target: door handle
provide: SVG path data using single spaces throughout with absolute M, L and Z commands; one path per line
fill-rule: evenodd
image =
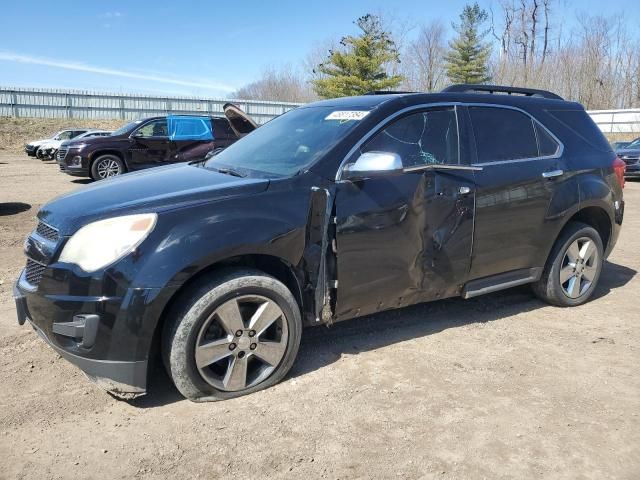
M 552 178 L 562 176 L 564 173 L 564 171 L 560 169 L 556 170 L 554 170 L 541 173 L 544 178 Z

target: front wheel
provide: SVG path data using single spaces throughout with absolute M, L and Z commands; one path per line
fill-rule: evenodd
M 236 397 L 269 387 L 280 381 L 290 369 L 296 357 L 300 342 L 302 326 L 299 306 L 286 286 L 274 278 L 256 270 L 241 269 L 225 271 L 200 281 L 176 302 L 169 313 L 163 329 L 162 352 L 165 366 L 177 389 L 187 398 L 194 401 L 220 400 Z
M 94 161 L 91 167 L 91 176 L 93 180 L 100 180 L 120 175 L 125 173 L 125 168 L 121 159 L 114 155 L 107 154 L 99 157 Z
M 564 307 L 580 305 L 588 301 L 595 289 L 601 273 L 604 259 L 604 250 L 602 240 L 598 232 L 589 225 L 579 222 L 575 222 L 568 225 L 557 240 L 545 267 L 541 278 L 533 285 L 533 289 L 537 296 L 551 304 Z

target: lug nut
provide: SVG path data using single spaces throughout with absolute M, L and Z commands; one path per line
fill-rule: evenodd
M 249 333 L 250 338 L 251 337 L 254 337 L 256 334 L 255 330 L 251 330 Z
M 238 354 L 238 358 L 243 358 L 245 356 L 245 352 L 244 351 L 240 351 Z
M 230 351 L 231 350 L 234 350 L 236 348 L 236 344 L 235 343 L 231 343 L 229 346 Z
M 238 330 L 235 335 L 238 337 L 242 336 L 243 333 L 242 330 Z
M 252 350 L 255 350 L 257 348 L 257 344 L 256 343 L 252 343 L 250 346 L 251 351 Z

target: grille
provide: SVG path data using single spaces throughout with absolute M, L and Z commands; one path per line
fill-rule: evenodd
M 636 157 L 622 157 L 622 160 L 628 165 L 634 165 L 640 162 L 640 158 Z
M 34 286 L 38 285 L 42 277 L 44 271 L 46 267 L 28 258 L 25 271 L 25 276 L 28 283 Z
M 57 153 L 56 159 L 59 161 L 63 161 L 65 158 L 67 154 L 68 149 L 65 148 L 65 149 L 60 148 Z
M 37 226 L 36 231 L 40 236 L 48 240 L 53 241 L 57 241 L 59 238 L 58 232 L 57 230 L 42 222 L 39 222 Z

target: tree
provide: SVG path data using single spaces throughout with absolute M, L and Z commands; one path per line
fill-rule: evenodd
M 403 72 L 406 78 L 405 85 L 407 89 L 430 92 L 438 91 L 444 87 L 446 82 L 446 74 L 444 62 L 444 57 L 446 52 L 445 27 L 440 21 L 434 21 L 421 27 L 417 38 L 410 42 L 404 53 Z
M 276 101 L 295 102 L 305 103 L 316 99 L 314 94 L 305 78 L 291 65 L 286 65 L 278 69 L 271 67 L 263 70 L 261 78 L 242 87 L 232 95 L 234 98 L 243 99 Z
M 359 36 L 345 36 L 340 43 L 342 48 L 330 50 L 326 61 L 318 65 L 314 72 L 318 77 L 312 81 L 315 91 L 320 97 L 329 98 L 364 94 L 370 91 L 391 89 L 398 86 L 403 80 L 402 76 L 388 74 L 385 67 L 391 62 L 399 62 L 399 55 L 398 50 L 389 32 L 385 31 L 378 16 L 368 14 L 357 19 L 355 23 L 362 32 Z
M 490 79 L 488 72 L 488 62 L 490 54 L 490 46 L 482 41 L 488 31 L 480 31 L 481 26 L 487 19 L 487 12 L 480 8 L 477 2 L 472 5 L 466 5 L 460 17 L 461 23 L 453 26 L 458 35 L 450 44 L 450 50 L 445 59 L 448 77 L 454 83 L 484 83 Z

